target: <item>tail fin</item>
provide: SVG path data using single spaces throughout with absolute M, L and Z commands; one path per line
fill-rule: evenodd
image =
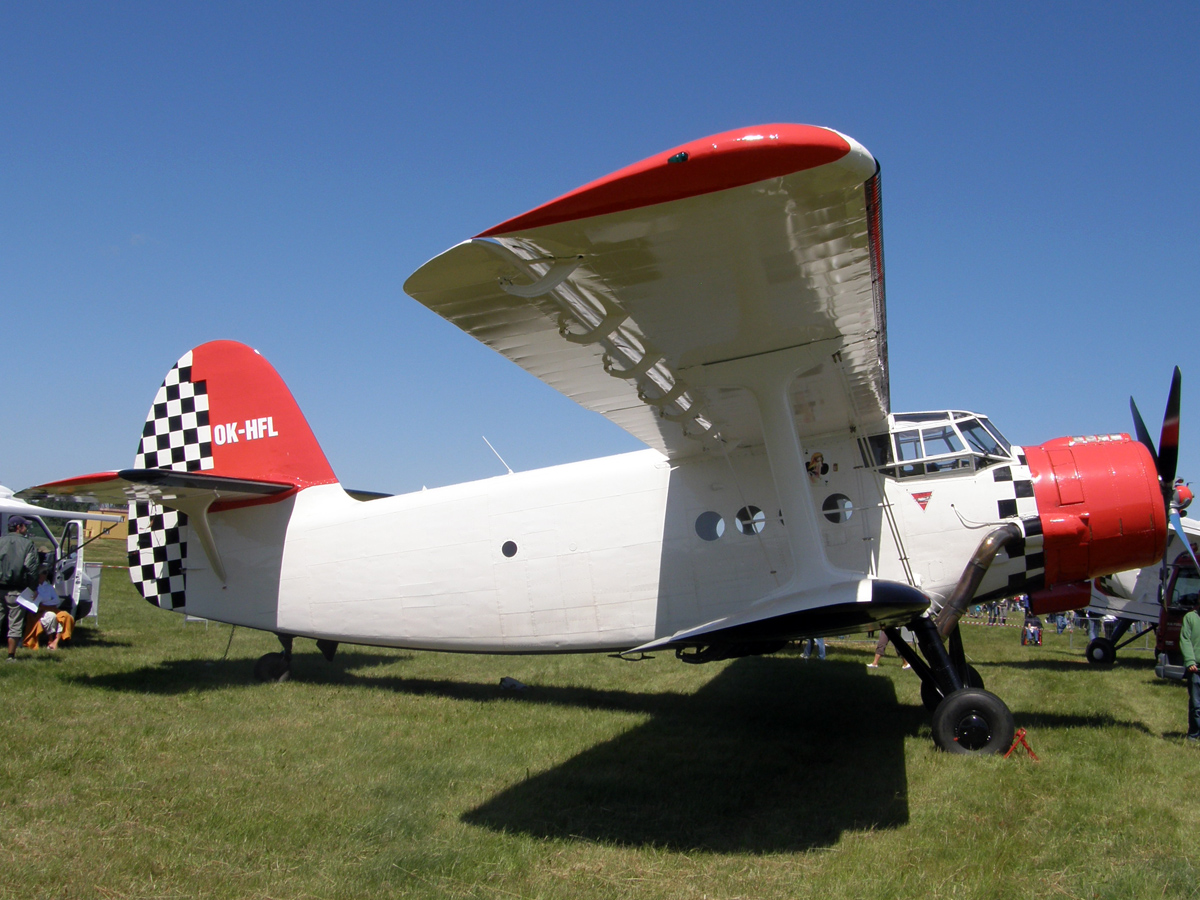
M 290 483 L 297 489 L 336 482 L 336 477 L 291 394 L 276 371 L 257 351 L 235 341 L 216 341 L 201 345 L 183 356 L 168 373 L 151 406 L 134 461 L 134 469 L 161 469 L 237 479 Z M 145 599 L 163 608 L 180 610 L 186 606 L 186 576 L 190 528 L 187 514 L 143 499 L 129 503 L 128 557 L 131 580 Z
M 167 469 L 254 480 L 288 482 L 299 488 L 336 482 L 336 477 L 292 396 L 277 372 L 257 351 L 234 341 L 216 341 L 201 345 L 183 356 L 167 375 L 152 404 L 134 462 L 134 469 Z

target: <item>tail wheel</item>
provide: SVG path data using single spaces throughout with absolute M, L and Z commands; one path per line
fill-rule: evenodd
M 267 682 L 283 682 L 290 679 L 290 660 L 282 653 L 268 653 L 259 658 L 255 664 L 254 673 L 257 680 Z
M 930 681 L 923 680 L 920 689 L 921 700 L 926 709 L 931 712 L 935 711 L 942 701 L 943 696 L 938 688 Z M 965 681 L 965 686 L 971 688 L 984 688 L 984 683 L 981 675 L 975 667 L 968 665 Z
M 1112 641 L 1103 637 L 1095 639 L 1089 643 L 1085 652 L 1088 662 L 1097 665 L 1110 665 L 1115 662 L 1116 650 Z
M 1006 752 L 1011 746 L 1016 731 L 1012 713 L 1000 698 L 980 688 L 965 688 L 946 697 L 938 706 L 933 715 L 933 737 L 936 745 L 946 752 L 956 754 L 987 755 Z

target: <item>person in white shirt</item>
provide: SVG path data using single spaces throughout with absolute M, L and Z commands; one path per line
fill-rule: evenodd
M 39 582 L 37 588 L 36 597 L 39 605 L 38 612 L 38 622 L 47 637 L 47 648 L 51 650 L 57 650 L 62 629 L 59 619 L 58 608 L 60 604 L 60 599 L 51 580 L 49 571 L 44 567 L 39 573 Z

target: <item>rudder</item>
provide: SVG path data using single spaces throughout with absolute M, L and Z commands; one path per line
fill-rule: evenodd
M 284 382 L 267 360 L 249 346 L 231 341 L 213 341 L 186 353 L 167 374 L 149 410 L 134 462 L 134 469 L 158 469 L 292 484 L 297 490 L 320 484 L 336 483 L 336 478 L 312 431 Z M 186 514 L 136 499 L 129 504 L 128 556 L 131 580 L 145 599 L 166 609 L 182 609 L 186 602 L 186 575 L 189 531 Z
M 234 341 L 215 341 L 201 345 L 183 356 L 167 375 L 150 409 L 133 468 L 160 468 L 178 471 L 201 471 L 211 475 L 292 483 L 298 488 L 337 481 L 308 424 L 280 376 L 257 351 Z

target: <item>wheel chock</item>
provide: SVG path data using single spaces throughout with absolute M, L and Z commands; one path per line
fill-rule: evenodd
M 1007 759 L 1019 746 L 1023 746 L 1029 758 L 1034 761 L 1039 761 L 1037 756 L 1032 749 L 1026 739 L 1026 730 L 1022 728 L 1018 728 L 1015 733 L 1012 745 L 1005 754 L 1003 758 Z

